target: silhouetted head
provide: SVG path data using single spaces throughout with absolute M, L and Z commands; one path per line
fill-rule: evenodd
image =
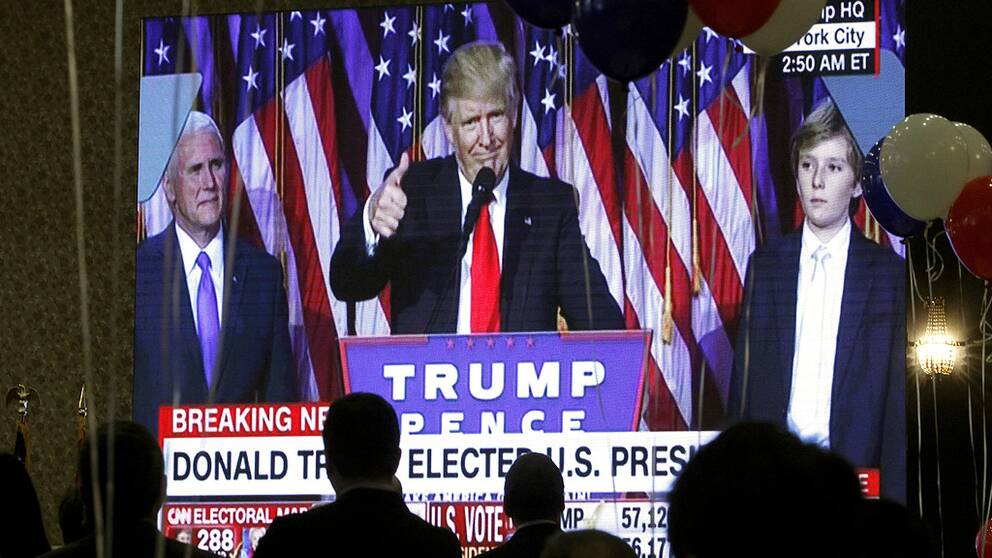
M 762 423 L 738 423 L 700 449 L 681 473 L 670 495 L 669 538 L 674 557 L 710 558 L 736 555 L 746 548 L 761 549 L 762 556 L 846 556 L 852 554 L 857 516 L 861 500 L 859 484 L 852 467 L 841 458 L 812 445 L 803 444 L 798 438 L 774 425 Z
M 352 393 L 333 402 L 327 412 L 324 425 L 323 436 L 328 473 L 335 490 L 340 491 L 342 486 L 359 482 L 370 482 L 390 484 L 398 467 L 401 453 L 399 445 L 400 433 L 397 416 L 391 405 L 378 395 L 367 393 Z
M 50 548 L 43 526 L 38 498 L 32 481 L 23 463 L 13 455 L 0 452 L 0 529 L 0 557 L 31 557 L 47 552 Z
M 153 519 L 162 502 L 164 489 L 164 469 L 162 453 L 149 431 L 139 424 L 128 421 L 115 421 L 100 425 L 95 433 L 91 433 L 81 446 L 78 465 L 80 489 L 89 517 L 95 517 L 96 494 L 100 495 L 100 507 L 105 519 L 126 520 Z M 113 488 L 111 501 L 108 497 L 111 484 Z
M 541 554 L 541 558 L 637 558 L 637 554 L 621 539 L 611 534 L 602 531 L 590 529 L 563 533 L 551 539 Z
M 529 453 L 518 458 L 510 468 L 505 479 L 504 498 L 504 507 L 506 514 L 518 524 L 541 519 L 558 521 L 564 508 L 564 487 L 561 471 L 548 456 L 538 453 Z

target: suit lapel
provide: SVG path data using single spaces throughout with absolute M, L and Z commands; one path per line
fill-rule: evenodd
M 781 255 L 773 261 L 783 262 L 783 268 L 777 272 L 773 269 L 771 275 L 774 279 L 773 294 L 773 303 L 776 315 L 776 322 L 779 326 L 780 335 L 779 352 L 779 364 L 778 368 L 781 375 L 781 384 L 785 389 L 784 397 L 787 402 L 791 391 L 791 386 L 795 348 L 795 332 L 797 300 L 797 290 L 800 268 L 801 241 L 802 237 L 801 233 L 788 236 L 783 246 Z
M 221 343 L 220 358 L 217 368 L 218 374 L 215 375 L 214 384 L 211 388 L 211 399 L 217 394 L 224 378 L 233 348 L 238 346 L 236 340 L 242 295 L 244 288 L 243 284 L 246 280 L 248 267 L 248 258 L 238 248 L 238 242 L 225 233 L 225 258 L 227 258 L 227 250 L 235 250 L 234 260 L 230 270 L 225 264 L 223 308 L 224 315 L 221 322 Z
M 515 281 L 518 276 L 523 277 L 528 267 L 529 259 L 523 260 L 526 251 L 522 248 L 530 233 L 532 219 L 531 184 L 526 180 L 520 170 L 511 166 L 507 194 L 507 206 L 503 226 L 504 236 L 503 243 L 500 291 L 501 326 L 504 331 L 515 329 L 511 326 L 519 321 L 516 317 L 521 309 L 521 304 L 526 301 L 528 285 L 524 282 L 516 289 Z
M 852 224 L 851 238 L 845 274 L 840 316 L 835 354 L 835 362 L 832 387 L 832 397 L 837 397 L 838 386 L 843 385 L 860 327 L 872 289 L 873 268 L 869 242 Z
M 441 269 L 436 271 L 444 280 L 435 296 L 434 307 L 427 319 L 431 320 L 423 330 L 429 332 L 454 332 L 457 327 L 458 302 L 461 264 L 455 259 L 462 224 L 461 219 L 462 204 L 459 177 L 455 158 L 451 155 L 440 169 L 434 183 L 424 185 L 428 194 L 424 199 L 426 218 L 425 229 L 433 239 L 432 244 L 445 252 L 438 259 Z

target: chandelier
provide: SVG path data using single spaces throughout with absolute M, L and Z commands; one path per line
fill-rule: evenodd
M 948 336 L 946 321 L 944 300 L 940 297 L 926 299 L 927 323 L 924 335 L 915 344 L 918 364 L 923 371 L 930 376 L 951 374 L 955 363 L 957 347 L 964 345 Z

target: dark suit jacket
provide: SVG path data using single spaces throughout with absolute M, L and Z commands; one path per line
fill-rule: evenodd
M 220 362 L 212 387 L 206 385 L 200 349 L 174 223 L 164 231 L 145 240 L 138 249 L 136 257 L 134 416 L 136 421 L 157 433 L 158 406 L 171 404 L 280 402 L 298 400 L 297 382 L 291 364 L 291 350 L 288 331 L 288 313 L 281 266 L 275 258 L 248 244 L 238 241 L 233 265 L 225 267 L 225 284 L 230 286 L 224 295 L 227 314 L 221 319 L 223 344 L 219 351 Z
M 539 558 L 545 546 L 552 537 L 562 532 L 559 526 L 555 525 L 542 523 L 528 526 L 518 529 L 509 540 L 497 547 L 481 555 L 480 558 Z
M 460 545 L 454 533 L 447 529 L 430 525 L 409 511 L 399 493 L 369 488 L 356 488 L 341 495 L 335 502 L 314 508 L 304 513 L 285 516 L 276 519 L 261 540 L 254 554 L 254 558 L 279 558 L 297 556 L 329 556 L 340 557 L 393 556 L 435 558 L 459 558 L 461 554 Z
M 166 538 L 149 522 L 138 521 L 124 525 L 115 525 L 113 546 L 113 556 L 141 558 L 217 558 L 215 554 L 200 550 L 190 545 Z M 44 558 L 97 558 L 95 535 L 89 535 L 79 540 L 43 555 Z M 157 548 L 160 544 L 164 551 L 158 555 Z
M 830 447 L 857 467 L 880 468 L 882 496 L 905 502 L 906 485 L 905 364 L 906 353 L 905 294 L 905 263 L 891 251 L 868 240 L 853 227 L 845 276 L 831 395 Z M 732 419 L 768 421 L 786 427 L 792 377 L 801 231 L 777 240 L 754 252 L 749 261 L 730 392 L 729 415 Z
M 392 333 L 449 333 L 457 330 L 460 259 L 457 254 L 461 227 L 461 198 L 456 160 L 451 156 L 411 165 L 402 183 L 409 202 L 398 232 L 393 238 L 381 241 L 373 258 L 366 255 L 363 223 L 364 212 L 359 210 L 346 226 L 331 261 L 331 286 L 337 298 L 351 302 L 373 298 L 391 281 Z M 624 329 L 624 320 L 596 260 L 591 256 L 579 229 L 575 188 L 558 180 L 541 178 L 511 166 L 507 194 L 500 293 L 501 327 L 503 331 L 556 331 L 559 305 L 571 330 Z

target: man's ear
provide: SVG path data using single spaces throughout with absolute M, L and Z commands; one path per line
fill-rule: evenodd
M 860 180 L 855 182 L 852 197 L 853 198 L 861 197 L 863 194 L 863 189 Z
M 449 145 L 454 145 L 453 134 L 453 126 L 449 120 L 447 116 L 443 116 L 442 119 L 444 131 L 447 140 Z
M 165 194 L 167 200 L 171 206 L 175 203 L 175 198 L 174 186 L 172 182 L 169 177 L 168 169 L 160 182 L 160 186 L 163 190 Z

